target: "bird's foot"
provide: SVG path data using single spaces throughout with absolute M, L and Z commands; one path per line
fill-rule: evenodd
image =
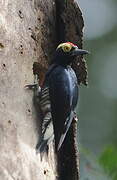
M 37 88 L 38 84 L 34 83 L 35 84 L 29 84 L 24 86 L 25 89 L 33 89 Z
M 78 119 L 76 112 L 74 112 L 74 119 L 77 123 Z
M 34 83 L 33 84 L 29 84 L 24 86 L 25 89 L 34 90 L 38 91 L 38 94 L 41 90 L 41 87 L 39 85 L 39 78 L 36 74 L 34 77 Z

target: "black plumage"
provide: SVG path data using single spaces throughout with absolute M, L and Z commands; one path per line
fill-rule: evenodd
M 51 106 L 52 115 L 53 125 L 54 123 L 55 142 L 57 150 L 59 150 L 63 142 L 67 132 L 70 126 L 74 116 L 74 114 L 78 99 L 78 88 L 77 79 L 75 74 L 73 70 L 70 66 L 65 66 L 58 65 L 49 75 L 49 76 L 47 79 L 47 80 L 49 84 L 49 90 Z
M 72 62 L 74 61 L 76 56 L 85 54 L 89 53 L 87 51 L 79 49 L 78 48 L 77 46 L 69 42 L 65 43 L 63 43 L 59 45 L 54 55 L 53 62 L 51 66 L 49 68 L 47 73 L 46 74 L 44 84 L 45 89 L 47 86 L 49 90 L 49 100 L 51 108 L 51 113 L 53 126 L 54 128 L 54 132 L 51 132 L 50 135 L 54 134 L 55 140 L 55 146 L 57 151 L 60 149 L 63 143 L 70 126 L 75 115 L 75 110 L 77 105 L 78 99 L 78 85 L 76 76 L 74 71 L 71 67 Z M 40 143 L 39 148 L 43 143 L 44 137 L 46 137 L 46 140 L 49 140 L 49 134 L 47 137 L 47 130 L 45 129 L 43 134 L 43 138 Z M 48 141 L 45 145 L 45 147 L 48 143 Z

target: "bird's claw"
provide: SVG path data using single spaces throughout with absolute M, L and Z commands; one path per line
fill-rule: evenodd
M 76 112 L 74 112 L 74 119 L 76 123 L 78 120 L 78 118 Z
M 34 83 L 33 84 L 29 84 L 23 87 L 26 89 L 32 90 L 32 89 L 36 90 L 34 89 L 40 89 L 39 82 L 39 78 L 37 74 L 35 75 L 34 76 Z
M 24 86 L 25 89 L 33 89 L 37 88 L 38 84 L 36 83 L 32 84 L 29 84 Z

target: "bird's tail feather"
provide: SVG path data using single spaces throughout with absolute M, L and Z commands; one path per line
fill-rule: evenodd
M 57 149 L 59 152 L 59 150 L 61 147 L 65 138 L 71 124 L 74 116 L 74 112 L 72 111 L 70 116 L 66 121 L 64 127 L 65 128 L 60 138 Z
M 67 131 L 66 133 L 62 134 L 60 138 L 59 143 L 57 149 L 58 152 L 65 138 Z

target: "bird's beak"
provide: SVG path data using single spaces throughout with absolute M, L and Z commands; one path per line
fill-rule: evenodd
M 78 47 L 74 47 L 76 48 L 72 51 L 72 56 L 76 56 L 88 54 L 90 53 L 86 50 L 80 49 Z

